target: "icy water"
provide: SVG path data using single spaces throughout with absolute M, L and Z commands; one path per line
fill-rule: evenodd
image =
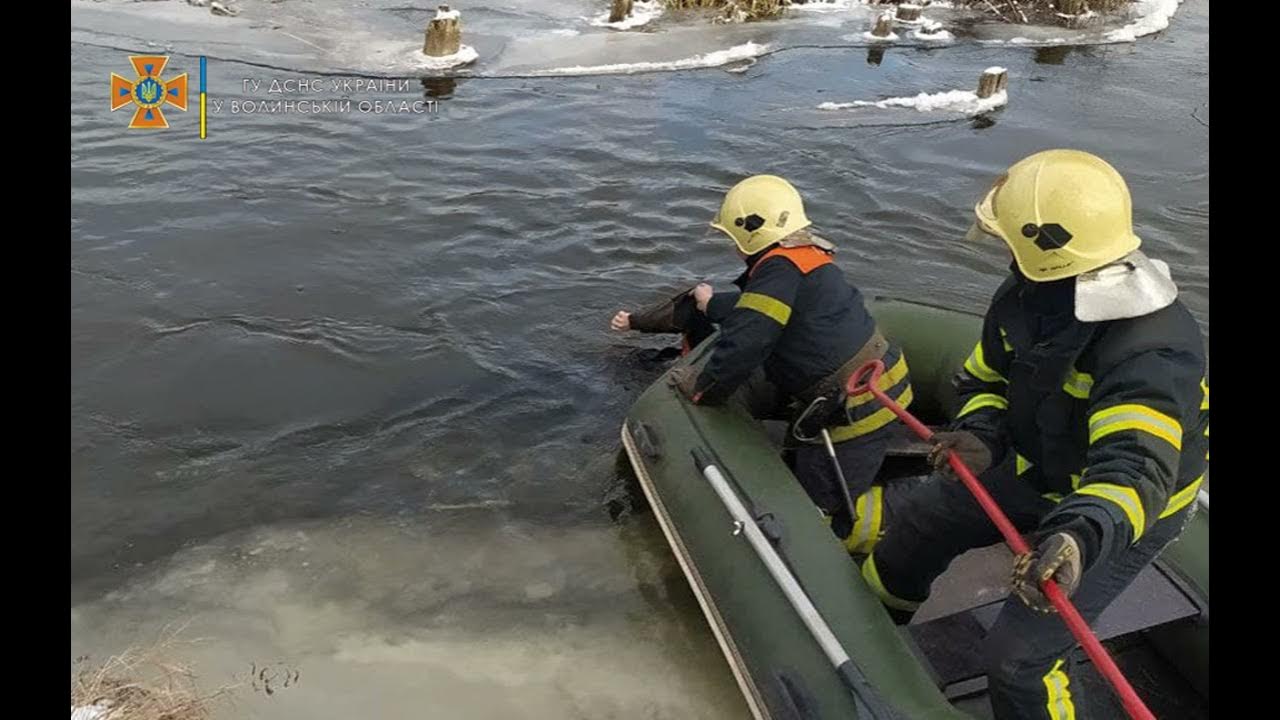
M 650 515 L 630 513 L 615 464 L 618 426 L 630 401 L 653 376 L 636 350 L 655 343 L 606 331 L 613 310 L 651 300 L 682 280 L 732 280 L 738 260 L 705 230 L 720 193 L 743 176 L 764 171 L 789 177 L 806 196 L 810 216 L 841 248 L 840 263 L 864 290 L 980 310 L 1008 264 L 999 249 L 961 244 L 974 202 L 999 171 L 1025 154 L 1052 146 L 1080 147 L 1108 157 L 1129 179 L 1145 248 L 1170 263 L 1186 302 L 1208 330 L 1208 0 L 1185 0 L 1165 31 L 1122 44 L 1100 44 L 1124 22 L 1085 33 L 979 24 L 952 10 L 927 9 L 956 39 L 934 44 L 910 37 L 878 53 L 861 37 L 873 14 L 858 4 L 797 11 L 781 22 L 728 27 L 667 13 L 628 33 L 593 25 L 605 3 L 515 0 L 462 10 L 465 40 L 481 57 L 456 80 L 423 70 L 414 54 L 432 7 L 398 2 L 242 2 L 239 18 L 220 18 L 182 2 L 71 2 L 71 653 L 101 654 L 153 638 L 169 623 L 189 623 L 183 637 L 205 639 L 181 650 L 209 686 L 243 681 L 252 667 L 279 662 L 300 672 L 297 684 L 268 695 L 245 684 L 226 718 L 440 717 L 739 718 L 744 711 L 731 677 Z M 109 73 L 129 74 L 129 53 L 170 54 L 168 74 L 190 72 L 194 99 L 188 112 L 166 109 L 169 131 L 125 131 L 131 110 L 108 111 Z M 972 89 L 984 67 L 1009 68 L 1008 106 L 977 118 L 952 110 L 818 106 Z M 208 57 L 209 139 L 198 140 L 194 92 L 200 55 Z M 259 102 L 345 100 L 353 112 L 257 112 Z M 422 113 L 359 112 L 362 101 L 430 108 Z

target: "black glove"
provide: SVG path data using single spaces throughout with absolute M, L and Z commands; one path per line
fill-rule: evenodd
M 648 333 L 681 333 L 689 329 L 697 311 L 692 294 L 692 287 L 658 304 L 631 313 L 630 324 L 633 330 Z
M 1079 585 L 1084 566 L 1080 543 L 1071 532 L 1054 532 L 1043 539 L 1033 551 L 1015 558 L 1011 590 L 1029 607 L 1040 612 L 1053 612 L 1054 608 L 1042 591 L 1040 582 L 1052 578 L 1066 597 L 1070 598 Z
M 929 455 L 929 461 L 937 472 L 947 477 L 956 478 L 955 474 L 948 461 L 948 451 L 953 449 L 976 477 L 988 469 L 992 463 L 992 453 L 985 443 L 971 432 L 963 431 L 955 432 L 937 432 L 931 437 L 934 446 Z

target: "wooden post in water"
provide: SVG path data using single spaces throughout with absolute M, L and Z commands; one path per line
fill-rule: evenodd
M 889 36 L 892 32 L 893 20 L 893 14 L 886 13 L 879 16 L 873 29 L 871 34 L 876 37 L 880 37 L 884 38 Z
M 633 0 L 612 0 L 611 8 L 609 18 L 609 22 L 614 23 L 622 21 L 632 13 L 633 5 Z
M 459 52 L 461 44 L 460 14 L 456 11 L 451 10 L 448 5 L 443 4 L 438 7 L 437 15 L 430 21 L 427 27 L 423 52 L 429 56 L 439 57 L 453 55 Z
M 896 18 L 898 21 L 911 22 L 919 21 L 921 16 L 922 8 L 920 5 L 912 4 L 899 4 L 896 10 Z
M 1007 87 L 1007 70 L 1000 67 L 992 67 L 985 70 L 980 77 L 977 95 L 980 98 L 988 98 L 998 92 L 1005 90 Z

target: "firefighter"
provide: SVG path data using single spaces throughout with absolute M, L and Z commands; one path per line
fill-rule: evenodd
M 959 410 L 950 432 L 937 433 L 933 456 L 937 473 L 905 499 L 894 525 L 863 564 L 863 576 L 899 622 L 906 622 L 928 595 L 932 581 L 963 551 L 999 542 L 1000 534 L 946 464 L 947 450 L 954 450 L 969 465 L 1034 550 L 1014 560 L 1011 597 L 987 636 L 985 652 L 993 710 L 997 719 L 1076 718 L 1080 688 L 1071 682 L 1066 658 L 1076 643 L 1040 590 L 1040 581 L 1052 577 L 1091 623 L 1182 530 L 1192 513 L 1208 466 L 1208 392 L 1204 343 L 1198 324 L 1178 299 L 1166 265 L 1144 255 L 1133 229 L 1130 193 L 1120 173 L 1098 157 L 1076 150 L 1051 150 L 1033 154 L 1010 167 L 978 204 L 970 237 L 995 236 L 1012 252 L 1011 272 L 992 298 L 980 338 L 956 380 Z

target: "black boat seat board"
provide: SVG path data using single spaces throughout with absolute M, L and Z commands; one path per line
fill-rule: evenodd
M 886 450 L 886 455 L 893 457 L 926 457 L 929 453 L 932 445 L 922 440 L 903 424 L 894 425 L 894 436 Z M 930 430 L 937 432 L 946 428 L 934 427 L 930 426 Z
M 916 645 L 926 657 L 941 689 L 984 675 L 982 641 L 1006 600 L 998 600 L 909 627 L 909 631 Z M 1125 592 L 1101 614 L 1093 629 L 1100 639 L 1105 640 L 1164 624 L 1200 615 L 1201 610 L 1156 563 L 1144 569 Z
M 1138 635 L 1131 635 L 1124 638 L 1104 641 L 1107 650 L 1155 716 L 1161 720 L 1201 720 L 1210 717 L 1208 700 L 1198 694 L 1172 666 Z M 1071 658 L 1070 689 L 1078 718 L 1123 718 L 1127 715 L 1107 683 L 1078 649 Z M 964 684 L 973 686 L 969 692 L 952 696 L 952 705 L 977 720 L 994 720 L 984 677 Z

